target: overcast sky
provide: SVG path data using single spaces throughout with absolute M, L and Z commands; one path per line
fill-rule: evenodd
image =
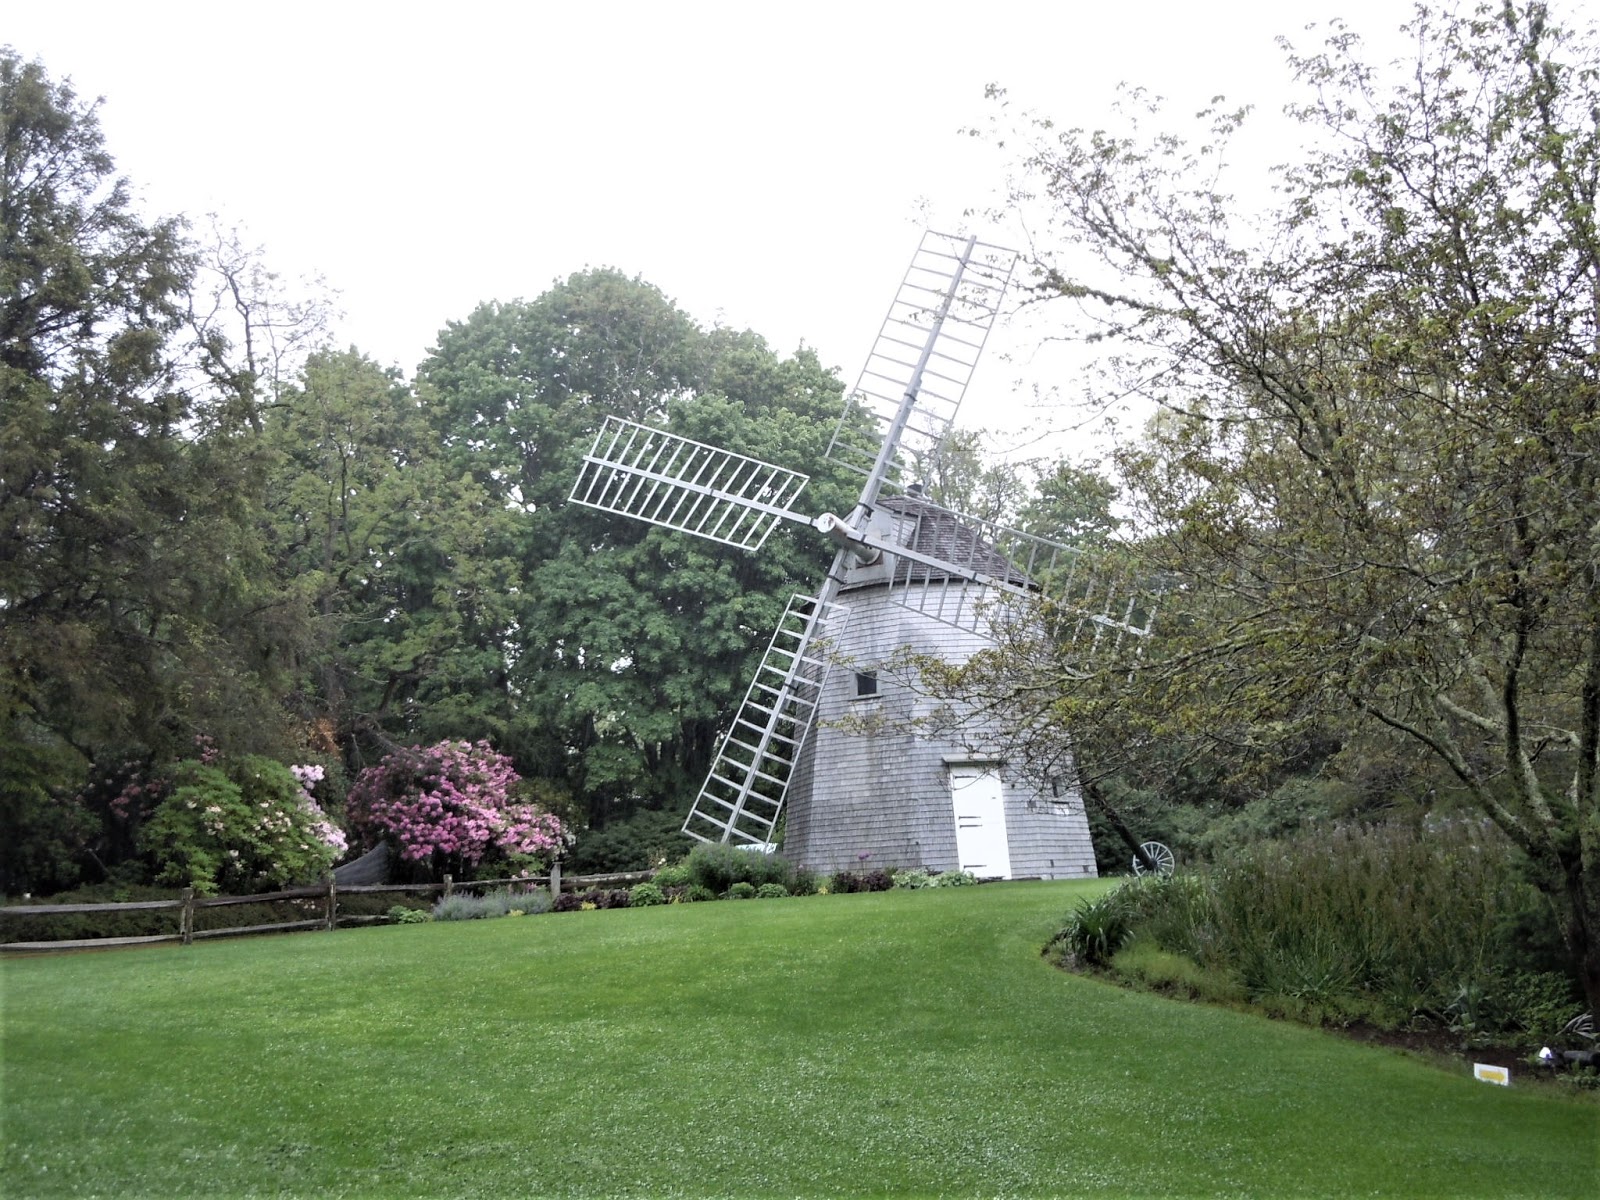
M 411 374 L 443 326 L 485 301 L 532 297 L 584 266 L 614 266 L 656 284 L 699 321 L 753 328 L 783 353 L 805 341 L 853 381 L 925 225 L 1007 242 L 1016 232 L 962 216 L 995 200 L 1005 163 L 987 143 L 959 133 L 988 119 L 985 84 L 1004 84 L 1015 103 L 1075 126 L 1102 123 L 1119 80 L 1147 85 L 1187 113 L 1218 92 L 1271 117 L 1293 93 L 1277 35 L 1310 49 L 1322 39 L 1304 26 L 1340 15 L 1390 57 L 1407 7 L 1392 0 L 1285 0 L 1217 5 L 1175 0 L 1022 3 L 750 2 L 369 4 L 331 0 L 253 4 L 159 0 L 42 4 L 5 0 L 0 38 L 105 104 L 100 114 L 108 146 L 152 213 L 219 214 L 265 248 L 269 264 L 289 278 L 315 271 L 342 294 L 339 339 Z M 963 411 L 962 425 L 1039 421 L 1005 402 L 1018 379 L 1074 394 L 1070 370 L 997 336 L 998 351 L 979 376 L 993 403 Z

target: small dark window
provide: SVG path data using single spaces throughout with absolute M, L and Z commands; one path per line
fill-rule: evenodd
M 856 686 L 855 694 L 857 698 L 872 697 L 878 695 L 878 677 L 873 673 L 858 672 L 855 676 Z

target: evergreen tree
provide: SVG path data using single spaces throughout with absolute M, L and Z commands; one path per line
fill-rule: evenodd
M 141 219 L 102 142 L 95 107 L 8 51 L 0 53 L 0 484 L 0 710 L 6 740 L 70 746 L 85 762 L 127 752 L 141 757 L 183 747 L 196 728 L 225 729 L 246 743 L 271 744 L 282 730 L 272 711 L 272 595 L 252 520 L 259 479 L 248 386 L 224 392 L 206 385 L 184 333 L 191 264 L 178 221 Z

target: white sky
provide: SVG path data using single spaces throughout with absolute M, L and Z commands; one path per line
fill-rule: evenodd
M 447 321 L 464 319 L 480 301 L 530 298 L 584 266 L 614 266 L 656 284 L 699 321 L 753 328 L 785 354 L 804 340 L 853 382 L 924 225 L 1008 243 L 1007 231 L 962 218 L 996 198 L 1005 165 L 991 148 L 957 131 L 987 121 L 986 83 L 1004 84 L 1014 102 L 1072 126 L 1102 124 L 1119 80 L 1145 84 L 1187 114 L 1218 93 L 1272 115 L 1293 94 L 1275 35 L 1287 34 L 1306 50 L 1321 41 L 1303 27 L 1341 14 L 1375 46 L 1399 47 L 1392 34 L 1410 7 L 1395 0 L 1312 0 L 1219 4 L 1172 0 L 909 3 L 542 2 L 415 5 L 289 0 L 272 4 L 2 0 L 0 38 L 88 96 L 102 95 L 106 143 L 153 213 L 219 214 L 265 247 L 268 264 L 287 278 L 317 272 L 342 294 L 339 339 L 411 374 Z M 964 426 L 1039 422 L 1008 400 L 1018 379 L 1073 394 L 1072 370 L 998 336 L 961 418 Z

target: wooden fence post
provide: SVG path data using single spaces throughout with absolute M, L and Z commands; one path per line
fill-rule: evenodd
M 337 909 L 336 882 L 331 872 L 326 879 L 326 928 L 330 931 L 337 929 Z
M 561 870 L 560 857 L 553 858 L 550 873 L 550 888 L 552 899 L 560 894 L 561 878 Z
M 453 894 L 453 876 L 449 873 L 445 873 L 443 877 L 444 890 L 443 891 L 443 897 L 447 899 Z
M 194 926 L 194 907 L 195 891 L 192 886 L 182 889 L 181 898 L 180 921 L 180 945 L 192 945 Z

